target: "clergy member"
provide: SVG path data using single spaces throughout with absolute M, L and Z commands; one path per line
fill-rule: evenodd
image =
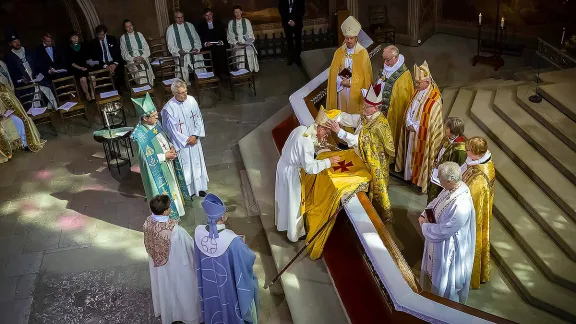
M 344 44 L 336 50 L 329 69 L 327 95 L 327 107 L 330 109 L 337 109 L 352 114 L 357 114 L 362 112 L 364 102 L 361 89 L 365 89 L 369 88 L 372 78 L 372 69 L 369 55 L 367 51 L 358 41 L 358 36 L 361 30 L 361 25 L 353 16 L 349 16 L 343 23 L 341 28 L 345 38 Z
M 454 162 L 445 162 L 438 167 L 439 181 L 444 189 L 433 201 L 429 203 L 419 219 L 423 235 L 425 239 L 420 282 L 423 289 L 456 302 L 465 303 L 468 297 L 472 268 L 474 261 L 474 246 L 476 231 L 476 225 L 474 207 L 470 191 L 467 185 L 463 183 L 459 165 Z
M 415 91 L 405 117 L 405 126 L 401 128 L 399 141 L 396 153 L 395 171 L 400 172 L 404 169 L 404 179 L 422 188 L 422 193 L 426 193 L 433 166 L 438 153 L 443 136 L 442 103 L 440 92 L 432 78 L 426 60 L 421 67 L 414 64 L 414 77 Z
M 6 65 L 0 59 L 0 164 L 9 161 L 16 150 L 25 149 L 34 152 L 36 152 L 42 149 L 46 141 L 42 140 L 36 126 L 14 94 L 14 88 Z
M 148 83 L 153 86 L 155 77 L 149 61 L 150 51 L 148 44 L 142 33 L 134 31 L 134 26 L 130 20 L 126 19 L 124 22 L 124 26 L 126 33 L 120 37 L 120 44 L 121 54 L 134 78 L 138 84 L 144 84 Z M 144 71 L 137 72 L 137 67 L 131 64 L 136 64 Z
M 476 215 L 476 235 L 474 264 L 472 273 L 471 286 L 472 289 L 479 289 L 481 283 L 487 283 L 490 279 L 490 231 L 495 183 L 495 169 L 493 161 L 485 139 L 480 137 L 472 137 L 466 141 L 466 152 L 468 156 L 465 162 L 462 166 L 463 174 L 463 180 L 470 189 Z
M 233 10 L 234 18 L 228 23 L 227 36 L 228 43 L 234 48 L 245 47 L 248 64 L 248 69 L 253 72 L 259 72 L 259 67 L 258 58 L 253 43 L 255 39 L 251 22 L 247 19 L 242 17 L 242 9 L 240 5 L 234 5 Z M 242 69 L 246 68 L 244 63 L 239 63 L 238 69 Z M 241 55 L 244 50 L 237 50 L 234 55 Z
M 226 75 L 228 71 L 228 59 L 226 49 L 230 46 L 227 42 L 227 36 L 225 28 L 223 24 L 220 20 L 214 19 L 214 15 L 212 9 L 206 7 L 203 12 L 204 21 L 198 23 L 198 34 L 201 40 L 202 46 L 202 51 L 208 51 L 211 53 L 212 59 L 211 65 L 214 73 L 218 75 Z
M 184 15 L 182 11 L 176 10 L 174 14 L 175 23 L 169 26 L 166 32 L 166 39 L 169 52 L 175 57 L 179 57 L 179 67 L 182 77 L 187 84 L 190 84 L 189 71 L 188 69 L 191 68 L 193 72 L 204 72 L 200 70 L 194 70 L 194 66 L 191 57 L 192 54 L 198 54 L 202 47 L 200 38 L 195 29 L 193 24 L 184 21 Z M 204 67 L 202 55 L 194 55 L 196 67 Z
M 465 143 L 466 145 L 466 139 L 464 136 L 464 123 L 459 117 L 448 117 L 444 125 L 444 138 L 440 146 L 440 150 L 434 163 L 431 178 L 428 187 L 428 202 L 432 201 L 442 190 L 437 178 L 437 166 L 445 162 L 455 162 L 459 165 L 463 165 L 467 157 Z
M 208 177 L 201 142 L 201 138 L 205 138 L 205 131 L 202 116 L 198 105 L 194 97 L 187 95 L 187 86 L 185 82 L 178 79 L 172 83 L 171 88 L 173 98 L 166 103 L 161 112 L 163 128 L 169 135 L 172 142 L 175 146 L 184 173 L 188 196 L 196 196 L 204 197 L 208 188 Z
M 166 195 L 156 195 L 150 201 L 150 207 L 152 214 L 148 217 L 143 225 L 144 239 L 144 244 L 149 257 L 149 265 L 153 306 L 155 317 L 161 316 L 162 324 L 170 324 L 176 321 L 195 324 L 200 324 L 200 300 L 198 294 L 198 283 L 194 255 L 194 241 L 187 231 L 178 224 L 178 219 L 170 219 L 170 198 Z
M 257 304 L 258 283 L 253 268 L 256 257 L 254 252 L 249 249 L 241 236 L 226 228 L 225 224 L 226 218 L 226 207 L 219 197 L 209 193 L 201 204 L 207 216 L 209 224 L 196 226 L 195 235 L 195 254 L 202 310 L 202 321 L 206 323 L 219 323 L 236 324 L 258 323 Z
M 315 150 L 330 136 L 330 129 L 325 126 L 329 118 L 322 106 L 313 125 L 308 127 L 304 126 L 298 126 L 291 132 L 283 147 L 281 156 L 277 164 L 275 188 L 275 221 L 278 231 L 287 231 L 288 240 L 296 242 L 305 235 L 304 220 L 301 210 L 302 193 L 301 170 L 309 174 L 317 174 L 340 161 L 340 157 L 336 156 L 321 160 L 316 160 L 314 156 Z
M 388 194 L 389 176 L 389 162 L 395 155 L 391 131 L 387 120 L 379 110 L 382 100 L 382 84 L 379 83 L 374 86 L 370 85 L 369 90 L 363 89 L 364 97 L 364 106 L 362 114 L 350 114 L 342 112 L 338 116 L 334 121 L 330 120 L 327 123 L 328 127 L 337 134 L 338 137 L 346 142 L 349 147 L 353 147 L 355 151 L 362 159 L 370 171 L 372 178 L 369 189 L 369 197 L 374 207 L 384 222 L 388 222 L 392 221 L 392 211 Z M 356 129 L 353 133 L 347 132 L 340 128 L 339 124 Z
M 404 117 L 408 106 L 409 106 L 411 97 L 414 92 L 414 88 L 411 74 L 409 70 L 406 66 L 404 56 L 400 54 L 398 48 L 393 45 L 389 45 L 383 51 L 382 56 L 384 64 L 380 78 L 377 83 L 383 83 L 383 100 L 381 109 L 385 114 L 389 123 L 394 141 L 394 148 L 396 149 L 398 145 L 400 133 L 400 129 L 404 126 Z M 391 159 L 390 163 L 395 162 Z
M 148 92 L 144 98 L 132 98 L 141 120 L 136 126 L 132 135 L 132 139 L 137 142 L 138 148 L 140 172 L 148 202 L 155 196 L 159 194 L 168 195 L 171 199 L 171 209 L 170 218 L 174 219 L 185 214 L 184 206 L 185 200 L 189 200 L 188 195 L 181 194 L 188 192 L 183 171 L 176 150 L 169 141 L 158 121 L 158 114 L 155 106 Z
M 58 106 L 55 98 L 51 89 L 52 85 L 48 78 L 36 70 L 36 64 L 32 53 L 27 52 L 25 48 L 21 45 L 19 37 L 15 31 L 10 29 L 5 29 L 5 39 L 9 42 L 10 50 L 5 56 L 5 63 L 8 69 L 10 76 L 15 88 L 22 87 L 34 83 L 38 85 L 34 89 L 30 89 L 25 92 L 16 93 L 21 96 L 36 89 L 40 91 L 48 102 L 49 108 L 56 109 Z

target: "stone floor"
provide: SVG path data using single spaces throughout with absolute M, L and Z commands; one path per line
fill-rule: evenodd
M 102 126 L 95 124 L 91 130 L 78 124 L 54 138 L 41 127 L 42 136 L 49 142 L 39 153 L 18 152 L 10 162 L 0 165 L 0 323 L 161 323 L 153 316 L 147 260 L 141 229 L 144 219 L 149 215 L 135 157 L 131 168 L 122 168 L 120 173 L 107 170 L 102 146 L 93 140 L 92 131 Z M 210 180 L 209 190 L 223 198 L 229 209 L 229 228 L 246 235 L 248 245 L 257 255 L 255 269 L 261 287 L 276 271 L 258 215 L 247 209 L 242 187 L 241 172 L 244 168 L 238 150 L 237 141 L 287 103 L 289 95 L 305 82 L 305 74 L 296 67 L 287 67 L 284 62 L 262 63 L 257 79 L 258 96 L 249 95 L 247 90 L 237 90 L 235 101 L 230 100 L 230 91 L 223 90 L 223 101 L 213 100 L 211 94 L 201 94 L 201 108 L 207 132 L 203 145 Z M 260 323 L 292 323 L 281 286 L 277 284 L 270 290 L 260 289 Z M 199 223 L 205 222 L 198 198 L 183 219 L 182 225 L 190 231 Z M 137 119 L 129 117 L 129 124 L 134 125 Z M 282 82 L 278 82 L 278 74 L 283 76 Z

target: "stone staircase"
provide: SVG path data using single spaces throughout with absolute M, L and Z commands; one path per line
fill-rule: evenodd
M 535 70 L 526 70 L 500 73 L 492 78 L 461 87 L 450 87 L 443 89 L 444 116 L 457 116 L 465 121 L 467 136 L 481 136 L 487 139 L 497 172 L 494 207 L 494 215 L 491 231 L 492 254 L 500 271 L 509 279 L 517 293 L 533 308 L 544 310 L 555 316 L 534 322 L 549 323 L 551 318 L 576 323 L 576 69 L 557 71 L 541 71 L 540 76 L 543 102 L 535 104 L 527 99 L 535 93 Z

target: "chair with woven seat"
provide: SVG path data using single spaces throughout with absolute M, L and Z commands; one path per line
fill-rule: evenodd
M 220 101 L 222 97 L 220 90 L 220 79 L 214 74 L 213 69 L 213 65 L 212 55 L 210 51 L 203 51 L 199 53 L 204 58 L 200 60 L 196 60 L 194 55 L 188 54 L 186 55 L 191 55 L 192 65 L 193 65 L 194 81 L 196 89 L 198 96 L 198 101 L 200 101 L 200 91 L 214 91 L 218 94 Z
M 108 69 L 101 69 L 93 72 L 89 72 L 89 81 L 91 90 L 95 95 L 95 99 L 100 116 L 103 124 L 105 119 L 103 109 L 110 104 L 118 103 L 122 106 L 122 101 L 121 96 L 117 94 L 103 98 L 102 95 L 103 93 L 112 91 L 116 91 L 114 81 L 110 72 Z M 123 122 L 124 126 L 126 126 L 124 111 L 122 108 Z
M 145 67 L 141 64 L 130 63 L 125 65 L 125 69 L 126 87 L 130 90 L 130 94 L 131 98 L 140 98 L 145 97 L 148 92 L 157 106 L 156 99 L 154 93 L 154 85 L 151 83 L 147 73 Z
M 91 123 L 88 117 L 88 113 L 85 105 L 80 98 L 76 82 L 73 76 L 56 79 L 52 81 L 58 106 L 60 107 L 68 102 L 75 103 L 69 110 L 58 109 L 57 111 L 64 123 L 66 119 L 81 116 L 86 120 L 88 129 L 91 127 Z M 66 133 L 70 125 L 69 124 L 64 128 Z
M 241 48 L 227 49 L 226 51 L 228 59 L 228 63 L 229 77 L 230 87 L 232 94 L 232 99 L 235 99 L 234 88 L 236 86 L 247 84 L 249 88 L 253 90 L 255 97 L 256 95 L 255 74 L 249 70 L 246 49 L 246 47 L 239 47 Z
M 48 108 L 48 104 L 46 99 L 45 99 L 44 95 L 36 84 L 31 84 L 26 86 L 15 88 L 15 93 L 23 107 L 28 113 L 34 123 L 38 126 L 44 124 L 48 124 L 52 130 L 54 136 L 57 136 L 57 130 L 53 122 L 52 113 L 52 109 L 47 109 L 42 113 L 35 116 L 29 112 L 31 108 Z
M 171 83 L 173 79 L 182 77 L 178 68 L 179 62 L 179 57 L 166 56 L 158 58 L 159 63 L 160 75 L 156 79 L 162 82 L 162 86 L 164 91 L 165 99 L 169 99 L 172 95 L 171 88 Z M 158 108 L 161 109 L 161 107 Z
M 149 45 L 150 52 L 150 56 L 149 58 L 151 65 L 155 78 L 155 83 L 160 83 L 160 71 L 161 71 L 159 59 L 165 57 L 167 54 L 167 49 L 164 38 L 148 38 L 147 41 Z

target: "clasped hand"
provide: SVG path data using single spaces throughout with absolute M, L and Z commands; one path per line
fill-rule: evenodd
M 177 152 L 175 150 L 173 146 L 169 151 L 165 153 L 166 159 L 170 160 L 174 160 L 177 156 Z
M 428 222 L 427 218 L 422 215 L 421 215 L 418 220 L 421 227 L 424 223 L 429 223 L 429 220 Z
M 187 139 L 187 143 L 188 145 L 192 145 L 192 146 L 197 144 L 197 137 L 193 135 L 191 136 Z

